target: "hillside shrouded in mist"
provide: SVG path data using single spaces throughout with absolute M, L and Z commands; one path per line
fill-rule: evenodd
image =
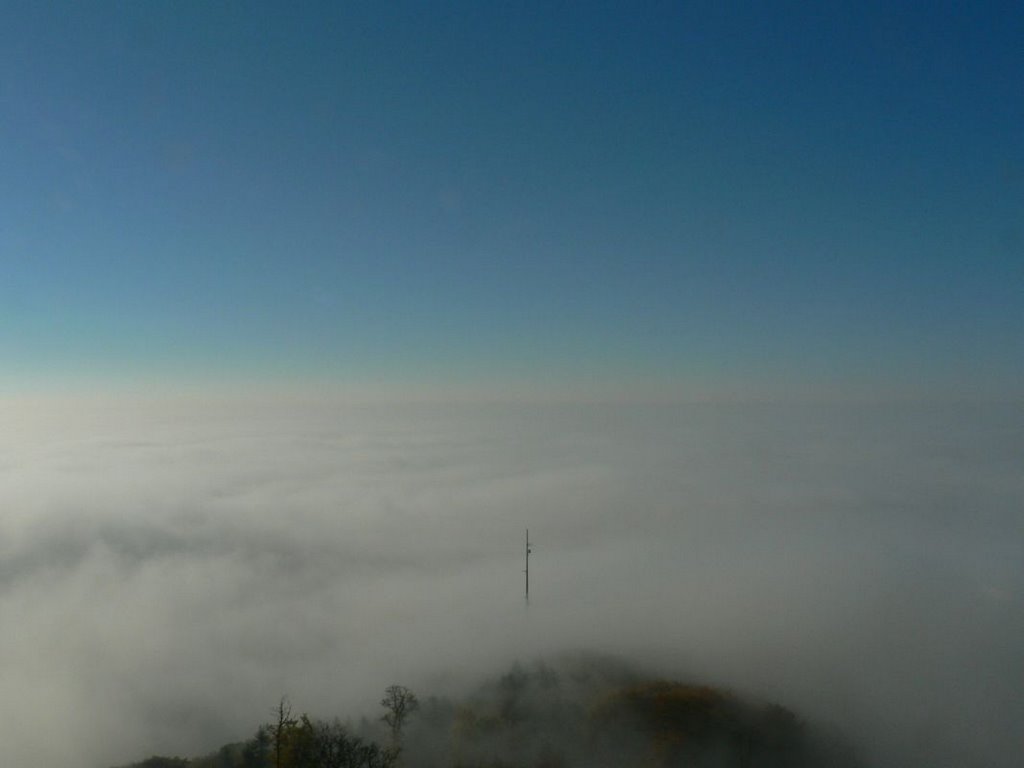
M 298 713 L 287 698 L 281 700 L 270 717 L 248 741 L 225 745 L 207 756 L 190 758 L 156 756 L 124 768 L 292 768 L 373 768 L 455 766 L 462 768 L 574 768 L 637 765 L 665 768 L 861 768 L 854 750 L 834 731 L 805 721 L 780 705 L 747 700 L 711 686 L 652 678 L 614 659 L 576 652 L 527 665 L 516 663 L 510 670 L 460 698 L 430 696 L 422 699 L 404 686 L 390 686 L 381 702 L 387 716 L 325 720 Z
M 112 765 L 155 753 L 195 755 L 247 737 L 282 693 L 315 714 L 346 716 L 364 711 L 391 681 L 440 695 L 457 694 L 510 663 L 577 648 L 616 654 L 668 678 L 699 681 L 779 703 L 807 718 L 840 726 L 873 766 L 1011 766 L 1019 743 L 1023 633 L 1019 456 L 1024 415 L 1013 406 L 785 406 L 781 405 L 358 407 L 324 404 L 84 405 L 35 412 L 21 403 L 0 443 L 0 524 L 1 702 L 6 756 L 18 766 Z M 522 535 L 528 525 L 535 540 L 529 606 L 522 601 Z
M 109 768 L 157 755 L 199 756 L 249 737 L 283 695 L 315 717 L 360 717 L 391 683 L 462 703 L 500 671 L 570 653 L 609 655 L 646 676 L 607 710 L 613 724 L 662 695 L 675 713 L 718 712 L 725 751 L 743 756 L 745 728 L 788 736 L 759 720 L 762 702 L 847 739 L 868 768 L 1018 768 L 1024 748 L 1024 299 L 1024 3 L 608 2 L 106 2 L 7 0 L 0 16 L 0 761 L 15 768 Z M 533 541 L 529 606 L 524 600 L 524 530 Z

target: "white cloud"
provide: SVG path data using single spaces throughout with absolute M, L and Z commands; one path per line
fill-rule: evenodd
M 13 724 L 4 751 L 18 765 L 110 764 L 158 752 L 192 754 L 247 736 L 282 692 L 318 715 L 372 710 L 383 686 L 397 680 L 423 689 L 457 685 L 519 656 L 580 646 L 650 661 L 672 670 L 777 698 L 810 714 L 840 720 L 883 758 L 925 765 L 1010 765 L 1024 706 L 1013 683 L 1022 673 L 1024 579 L 1019 548 L 1024 483 L 1015 468 L 1024 442 L 1020 409 L 903 409 L 757 406 L 543 406 L 434 408 L 126 403 L 114 408 L 95 403 L 27 410 L 24 403 L 4 406 L 11 428 L 0 440 L 0 613 L 3 617 L 0 722 Z M 530 610 L 522 602 L 522 531 L 528 524 L 536 541 Z

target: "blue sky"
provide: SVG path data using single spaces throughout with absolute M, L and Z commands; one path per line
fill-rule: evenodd
M 1024 9 L 1017 3 L 772 3 L 770 8 L 720 3 L 445 3 L 288 4 L 178 3 L 8 3 L 0 15 L 0 387 L 17 389 L 245 381 L 482 390 L 594 387 L 666 393 L 801 390 L 1019 393 L 1024 374 L 1024 52 Z

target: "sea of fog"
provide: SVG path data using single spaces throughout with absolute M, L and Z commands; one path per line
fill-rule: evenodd
M 880 767 L 1010 768 L 1024 750 L 1024 406 L 1000 404 L 379 405 L 357 406 L 326 402 L 21 400 L 0 403 L 0 738 L 6 764 L 47 768 L 109 765 L 159 754 L 195 755 L 250 735 L 284 693 L 302 710 L 318 716 L 373 714 L 384 686 L 399 682 L 423 693 L 457 693 L 511 664 L 573 648 L 609 653 L 664 674 L 776 700 L 811 719 L 837 724 Z M 533 539 L 530 603 L 523 601 L 524 531 Z

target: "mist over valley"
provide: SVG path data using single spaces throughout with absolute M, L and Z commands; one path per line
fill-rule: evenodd
M 152 754 L 194 756 L 249 737 L 282 695 L 317 717 L 372 715 L 384 686 L 399 682 L 424 695 L 460 696 L 512 667 L 580 650 L 613 656 L 653 678 L 708 685 L 784 706 L 806 720 L 838 728 L 871 766 L 1012 766 L 1024 707 L 1019 693 L 1024 635 L 1020 505 L 1024 489 L 1013 458 L 1021 454 L 1024 413 L 1009 405 L 847 405 L 797 404 L 360 406 L 280 400 L 266 403 L 158 401 L 16 408 L 4 416 L 15 427 L 0 438 L 0 611 L 4 617 L 0 710 L 7 753 L 15 765 L 120 765 Z M 533 547 L 529 606 L 523 596 L 523 532 L 529 526 Z

